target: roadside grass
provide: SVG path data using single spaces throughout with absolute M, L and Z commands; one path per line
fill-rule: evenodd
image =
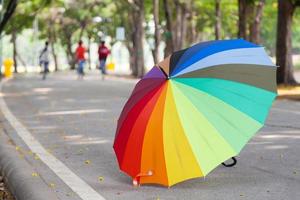
M 294 69 L 296 70 L 300 70 L 300 62 L 298 62 L 294 64 Z
M 2 176 L 0 176 L 0 200 L 15 200 L 11 194 L 7 189 L 4 184 Z
M 287 99 L 296 100 L 300 101 L 300 86 L 293 86 L 279 85 L 277 91 L 278 91 L 278 95 L 277 99 Z

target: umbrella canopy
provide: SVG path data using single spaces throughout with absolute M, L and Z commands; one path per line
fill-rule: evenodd
M 188 179 L 205 176 L 224 161 L 238 154 L 250 138 L 263 126 L 273 101 L 277 94 L 276 89 L 276 67 L 265 52 L 264 48 L 241 39 L 227 40 L 211 41 L 197 44 L 191 47 L 174 53 L 149 71 L 136 85 L 120 116 L 115 138 L 114 147 L 120 169 L 133 178 L 135 184 L 154 183 L 169 186 Z

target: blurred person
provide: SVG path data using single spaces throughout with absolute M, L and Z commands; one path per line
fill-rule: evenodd
M 83 45 L 83 43 L 81 39 L 78 43 L 78 47 L 76 49 L 76 53 L 75 51 L 76 57 L 76 59 L 78 66 L 77 70 L 78 74 L 78 79 L 82 79 L 84 75 L 85 56 L 86 49 Z
M 110 54 L 110 50 L 105 46 L 105 41 L 101 41 L 101 45 L 100 43 L 98 50 L 99 62 L 100 63 L 99 68 L 104 76 L 106 73 L 106 60 L 109 54 Z
M 45 46 L 41 51 L 39 57 L 39 63 L 42 69 L 43 77 L 42 79 L 45 80 L 46 78 L 47 73 L 49 73 L 49 52 L 50 54 L 48 46 L 49 45 L 48 41 L 45 42 Z

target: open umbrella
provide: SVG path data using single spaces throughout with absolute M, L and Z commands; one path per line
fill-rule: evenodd
M 264 48 L 241 39 L 227 40 L 211 41 L 197 44 L 191 47 L 174 53 L 151 69 L 136 85 L 120 116 L 115 138 L 114 147 L 120 169 L 133 178 L 134 184 L 154 183 L 169 186 L 188 179 L 205 176 L 224 161 L 238 154 L 250 138 L 263 126 L 272 103 L 277 94 L 276 89 L 276 67 L 265 52 Z

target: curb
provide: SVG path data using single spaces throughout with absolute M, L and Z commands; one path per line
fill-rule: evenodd
M 3 130 L 0 130 L 0 171 L 8 188 L 14 197 L 18 200 L 59 200 L 54 193 L 42 180 L 40 177 L 35 177 L 31 175 L 36 171 L 29 164 L 26 160 L 21 158 L 14 147 L 14 146 L 10 144 L 11 139 L 5 134 Z
M 5 99 L 0 94 L 0 103 L 1 111 L 5 120 L 9 123 L 14 130 L 19 139 L 23 140 L 26 145 L 35 155 L 39 157 L 42 162 L 59 178 L 66 184 L 66 186 L 79 196 L 79 198 L 86 200 L 104 200 L 105 198 L 82 179 L 70 169 L 62 162 L 53 155 L 47 151 L 37 139 L 28 131 L 26 127 L 22 125 L 9 109 L 5 102 Z M 21 195 L 20 196 L 22 200 L 55 200 L 59 197 L 54 197 L 55 193 L 49 191 L 50 189 L 47 183 L 44 182 L 42 175 L 40 178 L 40 182 L 33 183 L 29 182 L 32 185 L 29 186 L 28 192 L 32 192 L 36 193 L 37 198 L 29 197 L 26 198 Z M 14 187 L 18 186 L 24 177 L 29 181 L 33 179 L 39 179 L 38 174 L 27 169 L 28 174 L 23 173 L 14 180 L 10 182 L 12 192 L 16 191 Z M 18 171 L 24 171 L 23 167 L 13 171 L 17 174 L 21 172 Z M 34 183 L 39 186 L 38 188 L 32 187 Z M 13 167 L 17 167 L 22 164 L 14 164 Z M 0 92 L 2 87 L 3 82 L 0 83 Z M 14 194 L 18 195 L 19 191 Z M 9 81 L 6 79 L 4 82 Z M 9 171 L 5 172 L 9 174 Z M 38 185 L 42 183 L 42 186 Z M 23 190 L 22 186 L 20 189 Z M 19 181 L 18 178 L 21 178 Z

